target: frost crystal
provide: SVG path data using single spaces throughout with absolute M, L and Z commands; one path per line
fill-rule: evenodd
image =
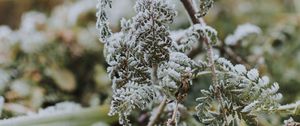
M 255 34 L 259 34 L 261 33 L 261 29 L 258 26 L 248 23 L 244 24 L 243 24 L 239 26 L 238 26 L 234 33 L 234 34 L 227 36 L 225 40 L 225 44 L 230 45 L 236 45 L 238 42 L 239 41 L 245 37 L 249 35 Z

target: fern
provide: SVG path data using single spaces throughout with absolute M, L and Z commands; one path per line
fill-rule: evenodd
M 114 115 L 117 113 L 118 113 L 120 118 L 119 119 L 120 124 L 126 125 L 130 125 L 129 121 L 127 118 L 128 115 L 130 115 L 131 111 L 137 107 L 137 108 L 144 109 L 148 106 L 151 105 L 154 100 L 157 100 L 157 96 L 156 92 L 157 92 L 156 88 L 150 85 L 140 85 L 136 83 L 132 82 L 129 82 L 128 84 L 121 88 L 116 90 L 116 91 L 113 96 L 113 101 L 112 99 L 111 107 L 109 115 Z
M 283 97 L 280 93 L 277 93 L 279 87 L 277 83 L 269 83 L 269 79 L 265 76 L 260 79 L 259 74 L 256 69 L 251 69 L 248 72 L 244 66 L 239 64 L 234 66 L 227 60 L 223 58 L 216 58 L 215 61 L 217 67 L 218 65 L 218 77 L 219 78 L 218 84 L 220 89 L 221 97 L 222 101 L 221 106 L 217 106 L 214 111 L 209 110 L 213 107 L 213 102 L 216 101 L 215 94 L 216 90 L 213 86 L 208 90 L 203 90 L 204 97 L 201 97 L 196 100 L 200 102 L 196 108 L 198 111 L 198 117 L 206 124 L 219 125 L 224 124 L 228 125 L 234 123 L 234 120 L 230 119 L 230 117 L 238 117 L 234 119 L 245 120 L 249 123 L 255 123 L 255 115 L 259 112 L 264 111 L 269 112 L 275 111 L 279 105 L 278 101 Z M 222 113 L 224 109 L 226 113 Z
M 171 118 L 167 121 L 167 125 L 185 124 L 179 121 L 180 112 L 179 108 L 187 95 L 192 85 L 193 79 L 207 73 L 212 75 L 212 83 L 207 90 L 201 90 L 203 96 L 196 99 L 199 103 L 196 107 L 197 115 L 201 122 L 207 125 L 240 125 L 241 121 L 245 121 L 249 124 L 255 124 L 257 114 L 264 112 L 271 112 L 278 111 L 280 106 L 279 101 L 282 97 L 282 94 L 278 93 L 279 87 L 278 83 L 270 83 L 267 76 L 260 77 L 257 69 L 247 70 L 245 66 L 240 64 L 234 65 L 228 60 L 224 58 L 215 57 L 213 47 L 220 43 L 218 37 L 217 31 L 204 23 L 201 18 L 206 15 L 208 11 L 213 5 L 213 0 L 200 0 L 199 5 L 199 13 L 194 9 L 191 1 L 181 0 L 187 10 L 194 24 L 186 30 L 171 32 L 168 25 L 172 23 L 177 13 L 168 1 L 160 0 L 137 0 L 134 8 L 136 12 L 135 16 L 128 20 L 124 19 L 121 20 L 121 31 L 117 33 L 105 32 L 110 34 L 101 34 L 101 38 L 105 41 L 105 52 L 106 60 L 109 66 L 107 70 L 112 81 L 113 94 L 111 104 L 110 115 L 118 114 L 120 124 L 125 125 L 131 125 L 130 121 L 128 117 L 135 108 L 143 109 L 150 108 L 160 100 L 163 99 L 158 108 L 153 111 L 148 126 L 153 126 L 165 111 L 164 107 L 172 106 L 173 113 Z M 259 28 L 253 25 L 246 24 L 239 27 L 236 32 L 225 40 L 225 44 L 230 45 L 235 44 L 249 34 L 261 32 Z M 192 59 L 187 56 L 200 41 L 207 50 L 207 59 L 200 57 L 198 62 Z M 104 9 L 99 9 L 97 14 L 98 18 L 97 26 L 103 29 L 109 29 L 107 23 L 102 23 L 107 21 L 106 14 L 102 14 L 103 18 L 99 18 L 101 13 L 105 13 Z M 99 5 L 108 6 L 110 2 L 100 1 Z M 244 32 L 240 29 L 246 29 Z
M 103 42 L 106 42 L 106 39 L 111 36 L 111 33 L 112 35 L 110 28 L 109 30 L 109 25 L 107 20 L 108 20 L 105 9 L 106 7 L 110 7 L 111 9 L 111 5 L 112 1 L 110 0 L 98 0 L 98 2 L 97 6 L 98 10 L 96 14 L 97 18 L 97 29 L 99 30 L 100 36 L 101 39 L 99 39 Z

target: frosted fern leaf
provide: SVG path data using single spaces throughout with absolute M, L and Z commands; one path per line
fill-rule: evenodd
M 158 79 L 161 80 L 159 83 L 165 93 L 169 98 L 174 99 L 174 98 L 180 89 L 179 89 L 182 85 L 182 83 L 184 79 L 188 80 L 188 85 L 191 85 L 192 83 L 191 79 L 195 72 L 195 71 L 199 70 L 203 70 L 205 67 L 203 64 L 199 65 L 184 54 L 179 52 L 171 52 L 169 61 L 166 61 L 161 64 L 158 69 Z
M 119 115 L 120 123 L 124 125 L 130 125 L 129 121 L 127 118 L 127 117 L 131 112 L 131 111 L 137 107 L 137 108 L 144 109 L 152 104 L 153 101 L 157 100 L 156 88 L 152 87 L 154 86 L 145 85 L 141 85 L 133 82 L 129 82 L 128 84 L 121 88 L 116 90 L 116 91 L 113 96 L 113 99 L 111 103 L 111 108 L 109 114 L 110 115 L 120 114 Z
M 110 34 L 112 34 L 110 29 L 109 28 L 109 24 L 107 20 L 108 20 L 105 9 L 106 7 L 110 7 L 111 9 L 111 2 L 112 4 L 111 0 L 98 0 L 97 8 L 98 10 L 96 14 L 97 18 L 96 26 L 99 31 L 100 35 L 100 41 L 105 42 L 106 42 L 106 39 L 112 35 Z
M 210 108 L 214 108 L 214 102 L 220 102 L 215 99 L 214 94 L 216 89 L 212 86 L 210 86 L 209 90 L 204 90 L 201 92 L 205 95 L 196 100 L 200 102 L 196 108 L 198 111 L 198 116 L 202 122 L 202 123 L 214 125 L 220 125 L 226 122 L 229 124 L 234 120 L 229 119 L 236 116 L 240 120 L 245 120 L 248 124 L 255 123 L 255 114 L 260 111 L 264 111 L 271 112 L 275 110 L 279 105 L 278 101 L 282 98 L 281 93 L 277 93 L 280 86 L 276 83 L 269 83 L 269 79 L 265 76 L 261 78 L 259 76 L 258 70 L 254 69 L 247 71 L 244 66 L 239 64 L 234 66 L 231 62 L 224 58 L 216 58 L 215 61 L 217 67 L 218 73 L 218 83 L 221 94 L 221 102 L 222 106 L 218 106 L 215 111 L 211 111 Z M 226 116 L 221 114 L 223 109 L 226 109 Z M 214 118 L 216 120 L 210 120 Z
M 228 45 L 235 45 L 241 40 L 246 37 L 250 35 L 256 34 L 260 34 L 262 32 L 260 28 L 258 26 L 248 23 L 240 25 L 239 25 L 236 30 L 235 30 L 233 34 L 229 35 L 225 38 L 225 44 Z

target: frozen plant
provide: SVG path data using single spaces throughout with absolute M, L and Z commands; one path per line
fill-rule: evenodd
M 270 83 L 269 78 L 265 76 L 261 77 L 257 69 L 247 70 L 243 64 L 234 65 L 228 60 L 224 58 L 215 56 L 213 50 L 213 46 L 218 42 L 217 31 L 213 28 L 205 24 L 202 18 L 212 6 L 214 0 L 199 0 L 198 9 L 194 8 L 194 3 L 189 0 L 181 0 L 181 1 L 192 20 L 193 25 L 186 30 L 171 32 L 168 26 L 173 22 L 176 12 L 173 5 L 167 0 L 137 0 L 134 8 L 137 15 L 128 20 L 124 19 L 121 20 L 121 31 L 114 33 L 110 30 L 105 8 L 111 7 L 112 0 L 98 0 L 97 24 L 96 25 L 100 33 L 100 39 L 105 45 L 105 55 L 108 66 L 107 71 L 112 81 L 112 87 L 113 93 L 109 115 L 119 115 L 119 123 L 123 125 L 131 125 L 129 117 L 133 110 L 138 109 L 146 111 L 152 111 L 148 126 L 159 125 L 182 125 L 191 123 L 190 119 L 184 120 L 180 115 L 188 110 L 181 105 L 192 86 L 192 80 L 204 74 L 210 74 L 212 79 L 212 83 L 208 90 L 201 90 L 203 95 L 196 100 L 200 103 L 196 107 L 197 117 L 201 123 L 208 125 L 239 125 L 243 122 L 250 124 L 256 124 L 256 115 L 263 112 L 272 112 L 277 111 L 280 105 L 278 101 L 282 98 L 282 94 L 278 93 L 279 87 L 278 83 Z M 231 38 L 225 40 L 227 44 L 234 44 L 247 35 L 253 33 L 260 33 L 261 31 L 258 27 L 248 24 L 239 27 L 235 33 Z M 194 50 L 193 45 L 202 44 L 206 49 L 206 58 L 195 61 L 188 57 L 187 53 Z M 170 106 L 173 111 L 171 115 L 165 114 L 165 106 Z M 157 103 L 161 103 L 158 107 L 153 109 Z

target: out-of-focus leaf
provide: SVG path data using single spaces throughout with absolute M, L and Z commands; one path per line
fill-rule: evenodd
M 75 78 L 73 73 L 66 69 L 62 68 L 59 68 L 54 67 L 47 69 L 46 72 L 48 75 L 49 76 L 54 80 L 56 85 L 61 89 L 65 91 L 71 92 L 75 90 L 76 88 L 76 83 Z

